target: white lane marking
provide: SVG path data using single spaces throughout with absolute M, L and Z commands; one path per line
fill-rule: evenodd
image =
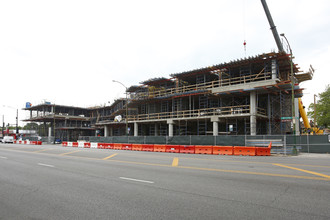
M 9 159 L 6 157 L 0 156 L 0 159 Z
M 51 167 L 55 167 L 55 166 L 41 163 L 38 163 L 38 165 L 42 166 Z
M 144 180 L 135 179 L 131 178 L 123 177 L 118 177 L 121 179 L 133 181 L 147 183 L 153 184 L 155 182 Z

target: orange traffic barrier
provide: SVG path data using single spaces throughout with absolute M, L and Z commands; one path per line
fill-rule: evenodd
M 272 143 L 271 141 L 269 145 L 267 146 L 269 147 L 256 147 L 256 155 L 259 156 L 270 156 L 271 154 L 270 155 Z
M 122 144 L 122 146 L 121 150 L 132 150 L 132 144 Z
M 113 149 L 117 150 L 121 150 L 122 148 L 122 144 L 120 143 L 115 143 L 113 144 L 114 148 Z
M 195 148 L 195 154 L 212 154 L 213 150 L 213 146 L 200 146 L 196 145 Z
M 236 146 L 234 148 L 234 155 L 252 156 L 255 156 L 256 154 L 256 148 L 254 147 L 237 146 Z
M 154 147 L 154 151 L 157 152 L 166 152 L 166 145 L 161 145 L 155 144 Z
M 132 150 L 135 151 L 142 151 L 142 144 L 132 144 Z
M 270 156 L 270 151 L 271 149 L 267 147 L 256 147 L 256 156 Z
M 91 143 L 87 142 L 84 143 L 84 148 L 90 148 L 91 147 Z
M 72 142 L 72 147 L 78 147 L 78 142 Z
M 97 148 L 100 149 L 105 149 L 105 143 L 97 143 Z
M 152 144 L 142 144 L 142 151 L 152 151 L 153 153 L 154 149 L 154 145 Z
M 114 147 L 113 143 L 104 143 L 104 149 L 114 149 Z
M 180 151 L 180 145 L 165 145 L 166 147 L 166 152 L 171 153 L 179 153 Z
M 180 145 L 180 153 L 184 153 L 193 154 L 195 153 L 195 146 L 189 145 Z
M 62 146 L 67 147 L 67 142 L 62 142 Z
M 213 146 L 213 154 L 216 155 L 233 155 L 233 147 L 231 146 Z

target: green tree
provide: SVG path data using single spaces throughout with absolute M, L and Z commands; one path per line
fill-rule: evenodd
M 25 130 L 38 130 L 38 126 L 39 127 L 37 123 L 27 123 L 24 127 Z
M 328 128 L 330 127 L 330 85 L 327 85 L 326 90 L 323 92 L 318 94 L 319 99 L 315 106 L 316 108 L 316 120 L 319 127 L 323 127 Z M 308 116 L 312 118 L 314 118 L 314 103 L 313 103 L 309 105 L 308 112 Z

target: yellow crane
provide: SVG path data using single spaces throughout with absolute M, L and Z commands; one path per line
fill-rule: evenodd
M 318 128 L 315 124 L 317 123 L 314 120 L 314 125 L 312 128 L 308 120 L 308 118 L 302 102 L 301 98 L 298 98 L 299 108 L 300 114 L 303 120 L 304 125 L 305 127 L 305 131 L 303 133 L 319 134 L 323 134 L 324 132 L 323 130 Z

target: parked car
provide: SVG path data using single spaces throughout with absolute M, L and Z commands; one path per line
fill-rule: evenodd
M 14 143 L 14 138 L 11 136 L 5 136 L 4 138 L 3 136 L 2 143 Z

